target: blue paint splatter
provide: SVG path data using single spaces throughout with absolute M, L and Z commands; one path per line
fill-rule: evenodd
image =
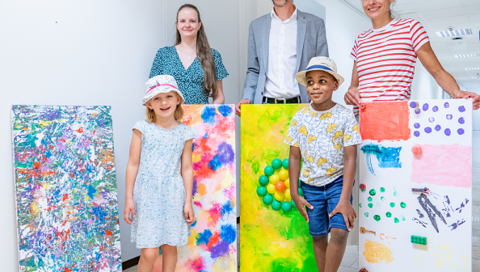
M 368 167 L 371 173 L 375 175 L 373 167 L 371 161 L 371 155 L 375 155 L 377 158 L 379 164 L 377 165 L 381 168 L 401 168 L 402 164 L 399 158 L 402 147 L 384 147 L 380 145 L 373 144 L 369 144 L 362 147 L 361 149 L 366 156 L 367 162 Z
M 87 195 L 92 199 L 94 199 L 95 196 L 93 195 L 96 194 L 97 191 L 96 190 L 92 185 L 89 185 L 88 190 L 88 191 Z
M 425 103 L 423 106 L 423 110 L 426 111 L 430 108 L 429 107 L 428 103 Z
M 451 120 L 453 118 L 452 114 L 447 114 L 446 117 L 447 120 Z
M 416 114 L 420 114 L 421 112 L 422 111 L 418 108 L 416 108 L 415 111 Z
M 445 128 L 444 134 L 445 132 L 446 136 L 450 136 L 451 135 L 451 131 L 448 127 L 446 130 Z
M 465 133 L 464 129 L 461 128 L 457 130 L 457 131 L 459 135 L 463 135 Z
M 465 122 L 464 118 L 462 117 L 458 119 L 458 121 L 460 124 L 464 124 Z
M 221 228 L 220 236 L 222 240 L 227 242 L 230 244 L 232 244 L 236 239 L 236 229 L 231 225 L 222 225 Z
M 415 123 L 414 126 L 416 129 L 420 128 L 420 124 L 419 123 Z
M 219 154 L 215 155 L 213 159 L 208 163 L 208 167 L 215 171 L 216 171 L 223 166 L 222 162 L 219 159 L 219 155 L 217 155 Z
M 440 131 L 441 130 L 441 126 L 440 125 L 436 125 L 435 128 L 436 131 Z
M 448 102 L 445 102 L 444 106 L 445 108 L 449 108 L 449 106 L 450 106 Z
M 461 112 L 465 112 L 465 110 L 466 110 L 464 106 L 459 106 L 458 110 Z
M 427 120 L 430 120 L 428 121 L 432 123 L 436 120 L 435 119 L 434 117 L 431 117 Z
M 410 101 L 410 106 L 411 108 L 415 108 L 417 105 L 417 103 L 413 101 L 411 103 Z
M 228 254 L 229 250 L 229 244 L 227 241 L 223 241 L 211 248 L 211 258 L 213 258 L 214 259 Z
M 213 124 L 215 119 L 216 111 L 215 107 L 211 106 L 205 106 L 201 114 L 201 118 L 203 119 L 205 123 L 209 123 Z
M 426 133 L 431 133 L 432 131 L 433 130 L 429 127 L 427 127 L 424 129 Z
M 438 110 L 438 106 L 434 106 L 432 109 L 433 112 L 437 112 Z
M 220 144 L 218 148 L 218 152 L 219 160 L 224 164 L 234 163 L 235 155 L 232 146 L 229 144 L 224 142 Z
M 233 111 L 232 107 L 228 105 L 221 105 L 217 107 L 219 108 L 218 109 L 221 115 L 225 117 L 228 117 Z
M 210 239 L 212 235 L 212 234 L 211 230 L 207 229 L 202 233 L 200 233 L 199 232 L 198 237 L 196 240 L 196 244 L 199 245 L 204 244 L 208 244 Z
M 420 132 L 419 131 L 415 131 L 414 134 L 415 137 L 419 137 L 420 136 Z
M 229 201 L 223 205 L 221 209 L 221 215 L 223 216 L 227 214 L 228 214 L 233 211 L 232 204 L 231 206 L 231 201 Z

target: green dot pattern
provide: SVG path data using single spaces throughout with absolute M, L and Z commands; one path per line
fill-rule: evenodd
M 376 221 L 380 221 L 381 219 L 382 218 L 378 215 L 375 215 L 374 218 Z
M 369 203 L 368 206 L 369 208 L 373 208 L 373 203 Z
M 376 194 L 376 193 L 375 189 L 371 189 L 369 192 L 369 193 L 371 196 L 375 196 Z
M 389 219 L 392 215 L 391 212 L 387 212 L 386 215 Z
M 390 205 L 390 207 L 394 208 L 395 207 L 395 203 L 393 202 L 391 202 Z
M 405 202 L 401 202 L 400 206 L 402 207 L 400 208 L 406 208 L 406 206 L 407 206 Z

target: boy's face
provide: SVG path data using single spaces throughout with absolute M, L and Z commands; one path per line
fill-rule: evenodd
M 333 90 L 334 91 L 338 89 L 338 83 L 336 79 L 330 74 L 324 71 L 315 70 L 307 73 L 306 75 L 307 83 L 307 87 L 306 85 L 308 95 L 314 104 L 321 104 L 325 102 L 330 102 L 332 99 Z

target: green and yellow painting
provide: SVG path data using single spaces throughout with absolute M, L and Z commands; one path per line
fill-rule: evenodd
M 308 105 L 290 104 L 292 105 L 242 105 L 241 130 L 241 198 L 240 235 L 240 272 L 260 271 L 265 272 L 284 272 L 317 271 L 312 245 L 312 239 L 308 230 L 308 224 L 300 214 L 291 200 L 288 176 L 288 167 L 289 145 L 284 143 L 284 139 L 287 134 L 290 122 L 294 114 Z

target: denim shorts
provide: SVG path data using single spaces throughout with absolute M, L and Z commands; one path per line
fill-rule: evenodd
M 313 186 L 302 182 L 301 185 L 306 201 L 310 203 L 314 208 L 312 209 L 306 208 L 309 219 L 309 231 L 312 236 L 317 237 L 324 236 L 329 233 L 331 228 L 339 228 L 348 231 L 347 227 L 342 214 L 338 213 L 331 218 L 329 218 L 329 214 L 334 210 L 338 203 L 342 192 L 343 182 L 343 175 L 334 181 L 324 186 Z M 351 195 L 350 202 L 351 204 L 353 199 Z

